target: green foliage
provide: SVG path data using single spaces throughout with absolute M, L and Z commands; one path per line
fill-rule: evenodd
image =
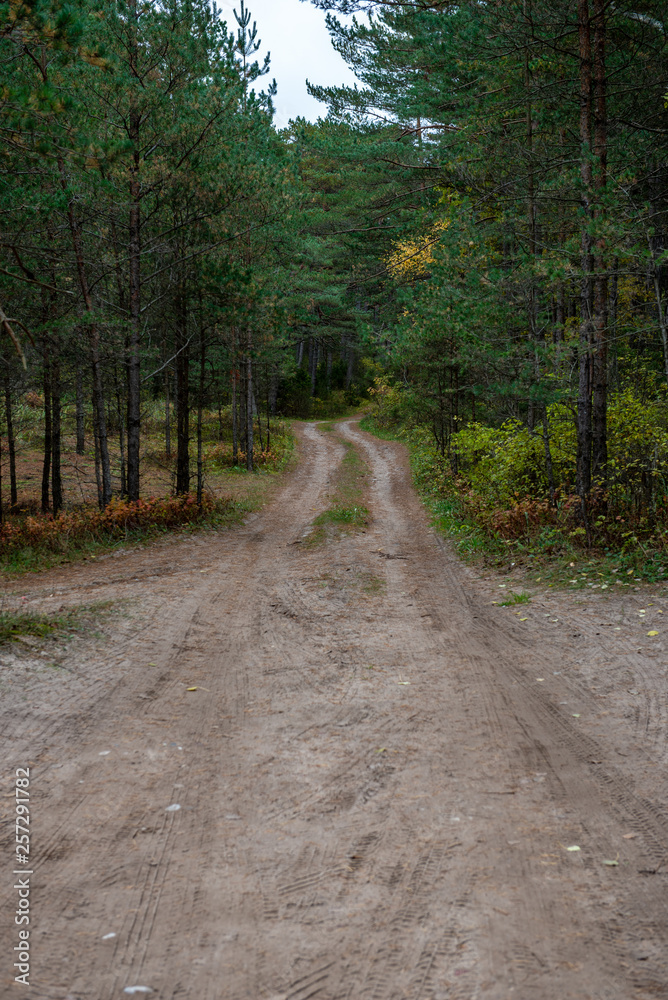
M 531 595 L 525 592 L 508 594 L 506 600 L 499 602 L 501 606 L 511 606 L 527 604 L 531 602 Z
M 327 524 L 342 525 L 354 528 L 365 528 L 369 522 L 369 510 L 365 507 L 356 505 L 351 507 L 335 506 L 323 512 L 314 519 L 313 524 L 318 526 Z
M 69 634 L 91 625 L 93 621 L 99 621 L 100 615 L 109 612 L 111 602 L 98 602 L 91 605 L 78 606 L 55 614 L 45 614 L 28 611 L 0 609 L 0 645 L 18 640 L 24 636 L 46 639 Z
M 470 424 L 462 428 L 456 436 L 454 447 L 459 459 L 458 467 L 463 478 L 472 491 L 481 496 L 493 507 L 510 505 L 519 495 L 533 496 L 538 492 L 543 496 L 546 490 L 542 453 L 543 441 L 517 421 L 510 419 L 497 428 L 478 424 Z

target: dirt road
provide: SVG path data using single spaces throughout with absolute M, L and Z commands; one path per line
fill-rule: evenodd
M 638 597 L 589 596 L 586 603 L 538 593 L 521 620 L 512 609 L 492 607 L 498 582 L 466 570 L 433 534 L 412 491 L 402 446 L 376 441 L 344 421 L 337 432 L 356 446 L 369 468 L 369 530 L 317 546 L 304 545 L 312 519 L 328 505 L 328 489 L 345 449 L 338 436 L 307 424 L 300 439 L 301 461 L 271 505 L 237 531 L 175 540 L 9 587 L 35 608 L 97 600 L 126 600 L 108 638 L 75 640 L 50 668 L 38 649 L 4 656 L 2 728 L 4 771 L 1 997 L 98 1000 L 144 995 L 161 1000 L 475 1000 L 595 1000 L 668 997 L 668 786 L 666 780 L 667 658 L 636 621 Z M 31 767 L 31 985 L 14 985 L 14 768 Z

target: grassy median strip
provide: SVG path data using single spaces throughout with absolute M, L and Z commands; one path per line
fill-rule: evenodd
M 351 442 L 341 441 L 347 450 L 336 473 L 330 497 L 331 505 L 313 520 L 312 529 L 304 539 L 303 544 L 313 546 L 332 540 L 341 535 L 365 530 L 371 518 L 364 501 L 368 477 L 368 468 Z

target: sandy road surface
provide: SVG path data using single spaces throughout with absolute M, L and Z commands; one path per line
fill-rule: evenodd
M 665 659 L 638 654 L 633 633 L 597 633 L 603 609 L 565 607 L 551 632 L 532 614 L 525 623 L 490 605 L 492 584 L 465 570 L 433 535 L 411 490 L 402 447 L 371 439 L 348 421 L 338 427 L 370 465 L 370 530 L 315 548 L 299 544 L 315 514 L 326 507 L 328 486 L 344 451 L 340 440 L 307 424 L 301 438 L 301 463 L 268 509 L 235 532 L 184 539 L 40 578 L 25 591 L 40 608 L 100 599 L 128 599 L 128 610 L 107 641 L 77 640 L 58 670 L 39 669 L 23 654 L 5 660 L 2 716 L 3 804 L 0 993 L 32 1000 L 112 1000 L 141 985 L 161 1000 L 357 1000 L 547 1000 L 668 997 L 668 825 Z M 32 765 L 31 986 L 13 985 L 13 768 Z

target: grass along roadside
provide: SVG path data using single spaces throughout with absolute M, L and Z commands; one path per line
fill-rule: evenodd
M 377 426 L 370 414 L 360 421 L 360 428 L 381 439 L 399 441 L 406 445 L 409 451 L 414 486 L 430 515 L 437 531 L 451 540 L 461 558 L 468 563 L 487 567 L 513 576 L 513 585 L 519 588 L 533 584 L 546 588 L 558 588 L 573 591 L 613 589 L 621 592 L 656 583 L 668 592 L 664 577 L 668 558 L 664 552 L 646 550 L 642 545 L 622 551 L 585 550 L 573 544 L 565 532 L 548 532 L 535 539 L 505 539 L 499 534 L 484 530 L 467 510 L 463 497 L 458 493 L 451 477 L 446 475 L 436 464 L 433 449 L 406 431 L 395 431 Z
M 368 509 L 364 502 L 368 477 L 368 468 L 353 444 L 338 437 L 345 449 L 345 453 L 335 475 L 329 498 L 331 502 L 330 506 L 313 519 L 310 530 L 302 540 L 302 544 L 310 547 L 330 541 L 341 535 L 365 530 L 370 520 Z
M 101 619 L 112 613 L 115 602 L 110 601 L 102 601 L 61 610 L 55 613 L 45 613 L 16 609 L 10 610 L 0 607 L 0 645 L 18 641 L 27 641 L 27 645 L 36 645 L 30 639 L 38 640 L 59 639 L 98 626 Z

